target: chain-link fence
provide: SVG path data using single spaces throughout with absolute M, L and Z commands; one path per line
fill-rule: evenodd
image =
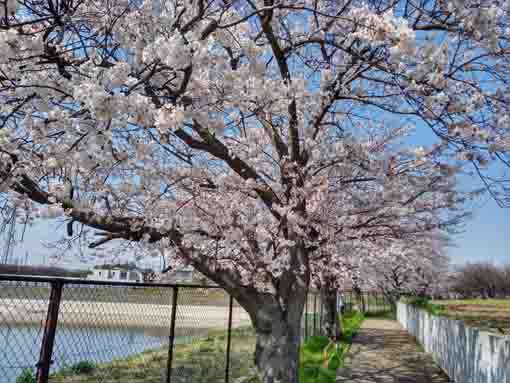
M 0 381 L 7 383 L 28 383 L 35 376 L 37 383 L 111 383 L 115 382 L 132 383 L 236 382 L 239 378 L 252 375 L 254 370 L 253 357 L 255 346 L 255 334 L 248 315 L 234 299 L 217 286 L 174 285 L 103 282 L 55 278 L 12 276 L 0 276 Z M 304 313 L 302 334 L 304 338 L 320 333 L 321 305 L 319 296 L 310 293 Z
M 387 297 L 375 291 L 369 292 L 344 291 L 340 294 L 341 300 L 341 304 L 345 310 L 349 311 L 352 310 L 357 310 L 366 313 L 374 313 L 372 314 L 380 313 L 391 312 L 393 309 L 391 304 Z

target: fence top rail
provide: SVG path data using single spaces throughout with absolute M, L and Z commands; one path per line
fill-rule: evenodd
M 191 288 L 214 289 L 223 289 L 219 286 L 215 285 L 185 284 L 176 284 L 154 283 L 119 282 L 117 281 L 103 281 L 73 278 L 58 277 L 40 276 L 26 275 L 0 274 L 0 281 L 24 282 L 55 283 L 59 283 L 64 285 L 68 285 L 72 284 L 77 285 L 106 286 L 133 287 L 153 287 L 168 288 Z

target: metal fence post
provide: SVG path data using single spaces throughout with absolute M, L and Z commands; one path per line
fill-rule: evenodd
M 60 305 L 62 294 L 63 284 L 61 281 L 51 282 L 51 291 L 49 300 L 47 316 L 45 324 L 44 332 L 41 347 L 39 360 L 37 364 L 37 368 L 36 383 L 47 383 L 52 362 L 52 356 L 58 319 Z
M 320 310 L 319 327 L 319 335 L 322 335 L 322 331 L 323 315 L 323 303 L 322 298 L 321 296 L 320 303 Z
M 171 320 L 170 327 L 169 344 L 167 364 L 167 370 L 166 383 L 170 383 L 171 381 L 173 355 L 173 353 L 175 334 L 175 330 L 176 314 L 177 308 L 178 286 L 173 286 L 172 303 Z
M 316 335 L 316 323 L 317 305 L 317 296 L 318 295 L 314 294 L 314 301 L 313 318 L 313 335 Z
M 234 300 L 232 295 L 230 295 L 229 308 L 228 324 L 227 341 L 226 358 L 225 379 L 225 383 L 229 383 L 230 365 L 231 342 L 232 321 L 233 313 L 233 300 Z
M 309 294 L 307 293 L 305 304 L 305 330 L 304 332 L 305 342 L 308 336 L 308 306 Z

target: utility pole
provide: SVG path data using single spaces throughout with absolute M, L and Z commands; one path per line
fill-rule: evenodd
M 3 233 L 5 237 L 5 240 L 2 253 L 2 257 L 0 259 L 0 263 L 5 264 L 10 264 L 13 260 L 13 254 L 15 245 L 16 223 L 16 207 L 9 209 L 8 216 L 3 221 L 0 227 L 0 233 Z

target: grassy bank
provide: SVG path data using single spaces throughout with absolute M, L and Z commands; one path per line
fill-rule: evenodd
M 381 319 L 392 320 L 396 320 L 396 312 L 390 309 L 386 310 L 384 310 L 364 313 L 365 318 L 368 319 L 368 318 L 373 319 Z
M 82 369 L 75 366 L 60 371 L 51 377 L 50 383 L 161 383 L 166 373 L 168 349 L 158 349 L 148 351 L 134 356 L 99 365 L 82 362 Z M 208 336 L 190 343 L 176 345 L 174 351 L 172 383 L 200 382 L 217 383 L 224 382 L 225 373 L 226 335 L 223 331 L 212 331 Z M 340 343 L 331 347 L 327 352 L 325 357 L 324 350 L 328 343 L 327 337 L 321 336 L 310 337 L 301 349 L 300 379 L 302 383 L 329 383 L 335 381 L 336 370 L 343 365 L 345 355 L 352 341 L 353 336 L 359 328 L 364 318 L 361 313 L 353 312 L 344 314 L 342 319 L 344 332 Z M 232 382 L 244 377 L 243 383 L 258 383 L 253 363 L 253 354 L 255 347 L 255 335 L 251 327 L 232 331 L 230 375 Z
M 336 381 L 337 369 L 343 366 L 346 354 L 352 342 L 354 336 L 360 327 L 364 319 L 363 313 L 357 312 L 348 312 L 343 315 L 342 320 L 343 333 L 340 343 L 331 347 L 324 352 L 329 343 L 329 339 L 324 336 L 315 336 L 308 339 L 301 350 L 300 383 L 333 383 Z
M 417 298 L 413 298 L 405 301 L 405 302 L 425 310 L 433 315 L 441 315 L 453 319 L 463 321 L 466 325 L 490 332 L 502 335 L 510 335 L 510 299 L 476 299 L 433 301 Z
M 99 365 L 87 373 L 76 373 L 74 368 L 64 369 L 51 377 L 50 383 L 150 383 L 161 383 L 166 374 L 168 350 L 166 349 L 150 350 L 134 356 Z M 175 345 L 174 349 L 172 383 L 200 382 L 216 383 L 224 382 L 226 347 L 227 340 L 224 332 L 211 332 L 208 336 L 188 344 Z M 231 377 L 232 381 L 240 377 L 253 375 L 253 354 L 255 343 L 255 337 L 252 329 L 238 329 L 232 331 L 231 356 Z M 247 383 L 251 383 L 248 379 Z

